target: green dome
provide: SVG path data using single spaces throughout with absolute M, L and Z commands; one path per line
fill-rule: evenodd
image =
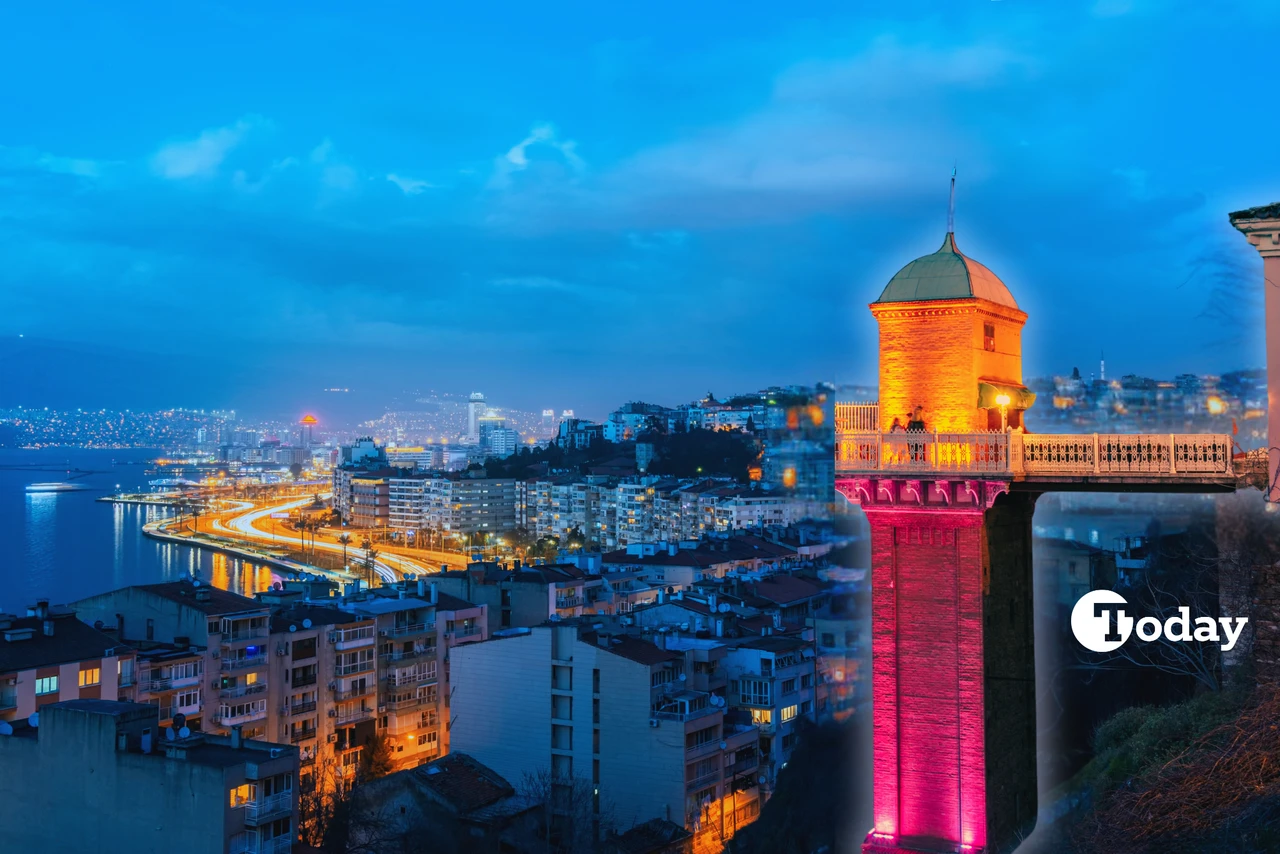
M 939 300 L 952 300 L 978 298 L 1017 309 L 1017 304 L 1009 290 L 994 273 L 981 264 L 961 254 L 956 246 L 953 233 L 948 232 L 938 252 L 917 259 L 908 264 L 891 279 L 875 304 Z

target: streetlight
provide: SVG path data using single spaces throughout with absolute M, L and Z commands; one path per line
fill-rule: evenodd
M 1002 432 L 1006 432 L 1008 428 L 1007 419 L 1007 409 L 1011 401 L 1010 395 L 1002 393 L 996 397 L 996 403 L 1000 406 L 1001 416 L 1001 428 Z

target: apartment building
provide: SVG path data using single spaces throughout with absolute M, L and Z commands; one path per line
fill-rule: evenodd
M 760 778 L 767 794 L 772 792 L 779 770 L 789 759 L 797 742 L 800 719 L 815 719 L 816 660 L 813 642 L 794 637 L 770 635 L 729 642 L 722 666 L 728 680 L 726 697 L 730 706 L 747 714 L 760 731 L 758 750 L 760 765 Z
M 350 480 L 350 506 L 347 514 L 343 517 L 351 526 L 361 528 L 380 528 L 390 524 L 390 478 L 383 476 L 356 476 Z
M 270 605 L 190 579 L 122 588 L 80 600 L 71 606 L 87 621 L 112 626 L 115 634 L 125 643 L 136 636 L 140 643 L 157 643 L 179 648 L 195 647 L 206 655 L 201 685 L 201 718 L 204 729 L 226 732 L 233 725 L 241 725 L 246 739 L 267 737 L 267 684 Z
M 23 617 L 0 613 L 0 721 L 23 721 L 51 704 L 78 698 L 114 700 L 132 698 L 135 687 L 135 651 L 112 637 L 79 620 L 75 610 L 62 606 L 50 607 L 46 600 L 41 600 Z
M 301 602 L 276 609 L 271 618 L 268 649 L 272 650 L 267 681 L 272 690 L 261 695 L 266 704 L 267 729 L 278 741 L 298 746 L 304 792 L 314 786 L 317 765 L 332 760 L 328 776 L 349 779 L 354 775 L 361 754 L 375 737 L 374 720 L 378 701 L 374 659 L 375 629 L 373 620 L 322 603 Z M 236 701 L 239 697 L 228 697 L 223 702 Z
M 198 732 L 185 737 L 162 730 L 155 705 L 81 698 L 44 706 L 35 727 L 21 723 L 0 737 L 0 819 L 6 851 L 58 854 L 136 854 L 140 852 L 181 852 L 185 854 L 289 854 L 296 837 L 298 754 L 292 747 L 243 739 L 237 730 L 225 738 Z
M 419 474 L 406 474 L 388 479 L 388 524 L 397 531 L 405 532 L 421 530 L 425 527 L 424 508 L 428 476 Z
M 451 711 L 453 744 L 508 779 L 521 780 L 526 774 L 549 773 L 556 785 L 591 792 L 594 809 L 611 804 L 619 828 L 669 816 L 719 849 L 725 839 L 756 817 L 761 802 L 756 774 L 757 727 L 728 713 L 722 696 L 691 687 L 684 651 L 663 649 L 637 637 L 607 634 L 571 624 L 507 630 L 492 640 L 453 651 L 455 689 Z M 704 688 L 713 686 L 712 673 L 697 673 Z
M 414 767 L 449 751 L 448 708 L 450 689 L 450 658 L 453 649 L 488 638 L 488 608 L 442 592 L 433 580 L 405 580 L 344 599 L 339 607 L 373 621 L 377 632 L 378 734 L 389 738 L 396 766 L 403 768 Z
M 431 478 L 426 487 L 424 514 L 424 527 L 444 532 L 466 535 L 481 534 L 499 534 L 515 527 L 517 486 L 515 479 L 495 478 L 476 478 L 463 476 Z
M 137 666 L 138 678 L 136 702 L 154 705 L 158 711 L 160 727 L 173 726 L 177 715 L 181 715 L 181 725 L 193 730 L 204 729 L 204 701 L 208 695 L 204 684 L 207 656 L 202 648 L 142 642 L 134 642 L 137 648 Z

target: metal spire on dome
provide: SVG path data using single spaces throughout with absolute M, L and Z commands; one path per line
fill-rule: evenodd
M 956 168 L 953 164 L 953 170 L 950 182 L 950 190 L 947 229 L 948 234 L 954 234 L 954 218 L 955 196 Z

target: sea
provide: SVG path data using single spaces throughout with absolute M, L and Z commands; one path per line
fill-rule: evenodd
M 40 598 L 57 605 L 125 586 L 197 577 L 207 583 L 247 595 L 267 589 L 281 577 L 265 566 L 186 546 L 157 542 L 142 535 L 142 525 L 172 512 L 157 506 L 111 504 L 95 500 L 118 492 L 137 493 L 150 491 L 149 481 L 172 476 L 156 473 L 151 463 L 161 454 L 153 449 L 0 449 L 0 535 L 11 547 L 0 554 L 0 612 L 22 614 Z M 41 482 L 69 482 L 85 487 L 75 492 L 27 493 L 26 485 Z

